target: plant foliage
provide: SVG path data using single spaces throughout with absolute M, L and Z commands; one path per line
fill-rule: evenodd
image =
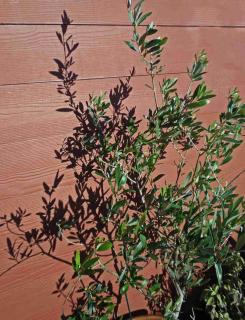
M 27 214 L 22 211 L 2 218 L 7 226 L 14 225 L 18 228 L 22 245 L 18 248 L 18 243 L 8 239 L 8 251 L 17 263 L 35 254 L 35 247 L 38 252 L 59 260 L 55 255 L 56 241 L 64 241 L 75 248 L 72 262 L 63 261 L 73 268 L 73 280 L 66 283 L 64 275 L 58 280 L 56 294 L 65 296 L 65 301 L 71 303 L 72 308 L 71 315 L 61 317 L 68 320 L 89 319 L 104 320 L 117 318 L 119 306 L 125 298 L 131 315 L 128 291 L 134 288 L 144 297 L 152 311 L 158 311 L 168 320 L 179 320 L 186 299 L 193 288 L 208 285 L 204 298 L 212 319 L 239 319 L 232 316 L 244 310 L 244 298 L 241 298 L 242 282 L 236 277 L 245 263 L 231 244 L 232 236 L 239 232 L 238 251 L 244 246 L 244 199 L 236 194 L 233 182 L 226 182 L 221 177 L 223 166 L 232 160 L 233 152 L 242 142 L 241 134 L 245 108 L 236 88 L 230 92 L 226 109 L 219 118 L 207 126 L 198 119 L 198 114 L 216 95 L 207 87 L 204 77 L 208 63 L 206 51 L 202 51 L 195 55 L 193 64 L 187 70 L 186 77 L 190 80 L 185 95 L 180 95 L 177 89 L 178 78 L 160 78 L 163 71 L 162 56 L 168 38 L 159 36 L 157 26 L 152 22 L 146 23 L 152 13 L 142 11 L 143 0 L 134 3 L 128 0 L 127 5 L 129 18 L 133 32 L 131 40 L 126 42 L 129 48 L 141 56 L 149 77 L 154 103 L 142 119 L 138 119 L 134 108 L 125 108 L 124 101 L 131 93 L 130 79 L 134 72 L 123 82 L 108 94 L 90 95 L 87 102 L 77 101 L 75 87 L 78 75 L 72 69 L 74 62 L 73 54 L 78 46 L 68 31 L 71 21 L 65 11 L 62 16 L 61 32 L 56 33 L 64 53 L 63 60 L 54 59 L 58 69 L 50 73 L 60 80 L 57 91 L 65 97 L 66 107 L 58 110 L 73 113 L 77 123 L 71 134 L 66 137 L 60 150 L 56 150 L 56 157 L 75 173 L 75 196 L 69 196 L 66 204 L 54 198 L 54 193 L 63 178 L 58 173 L 52 186 L 44 184 L 43 211 L 39 213 L 41 224 L 40 229 L 24 230 L 22 221 Z M 168 181 L 161 166 L 172 148 L 175 153 L 176 177 L 174 181 Z M 216 285 L 209 284 L 208 272 L 214 270 Z M 146 266 L 156 266 L 150 276 L 144 271 Z M 226 267 L 235 258 L 235 268 L 227 272 Z M 44 243 L 50 244 L 50 250 L 45 250 Z

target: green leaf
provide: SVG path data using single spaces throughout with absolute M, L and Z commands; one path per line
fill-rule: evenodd
M 210 100 L 209 99 L 206 99 L 202 100 L 188 104 L 187 107 L 191 109 L 194 108 L 196 108 L 204 106 L 208 104 L 209 104 Z
M 159 156 L 158 154 L 153 154 L 149 157 L 148 161 L 149 169 L 151 170 L 155 165 Z
M 217 278 L 219 285 L 221 285 L 222 279 L 222 267 L 220 263 L 215 263 L 215 269 Z
M 75 252 L 75 271 L 78 271 L 81 267 L 81 257 L 80 252 L 81 251 L 77 250 Z
M 239 218 L 241 215 L 240 213 L 236 213 L 238 214 L 234 214 L 229 217 L 229 216 L 225 218 L 224 223 L 223 221 L 224 225 L 228 225 L 231 224 L 232 221 L 233 225 L 232 223 L 233 227 L 234 227 L 234 222 L 236 226 L 237 223 L 238 225 L 240 221 Z
M 150 41 L 146 43 L 145 47 L 146 49 L 154 47 L 159 47 L 163 45 L 167 42 L 168 38 L 166 37 L 162 38 L 159 38 L 151 40 Z
M 114 204 L 111 210 L 114 214 L 115 213 L 121 208 L 125 206 L 127 202 L 126 200 L 120 200 Z
M 127 266 L 125 266 L 119 277 L 118 282 L 121 283 L 124 279 L 126 275 L 127 270 Z
M 135 282 L 134 287 L 138 287 L 145 288 L 147 286 L 148 282 L 148 280 L 142 276 L 139 276 L 134 279 Z
M 143 3 L 145 0 L 139 0 L 136 4 L 134 8 L 134 12 L 135 10 L 137 14 L 141 8 Z
M 243 117 L 245 117 L 245 104 L 241 105 L 238 112 L 240 116 L 241 115 Z
M 228 154 L 223 160 L 221 164 L 222 165 L 226 164 L 227 163 L 231 160 L 232 160 L 232 155 L 230 154 Z
M 244 198 L 242 197 L 244 196 L 240 197 L 232 204 L 231 209 L 232 211 L 238 208 L 241 203 L 242 203 Z
M 112 248 L 112 243 L 109 241 L 107 241 L 103 243 L 99 243 L 96 248 L 96 251 L 102 252 L 100 251 L 106 251 Z
M 224 136 L 223 141 L 229 142 L 234 144 L 238 144 L 239 145 L 242 141 L 243 140 L 239 140 L 227 137 L 225 137 Z
M 115 171 L 115 177 L 116 183 L 119 187 L 119 185 L 122 174 L 121 170 L 120 165 L 117 165 Z
M 138 50 L 137 49 L 131 41 L 125 41 L 125 42 L 130 49 L 132 49 L 132 50 L 137 52 Z
M 99 258 L 98 257 L 94 257 L 96 258 L 87 259 L 83 262 L 81 268 L 85 271 L 90 268 L 91 268 L 98 262 Z
M 131 227 L 134 226 L 138 225 L 139 222 L 138 217 L 132 217 L 132 219 L 131 217 L 127 223 L 127 226 Z
M 188 72 L 190 76 L 193 81 L 201 80 L 202 79 L 202 75 L 205 73 L 204 71 L 208 63 L 207 55 L 205 51 L 203 50 L 196 55 L 195 56 L 195 60 L 191 70 L 192 71 L 188 70 Z
M 141 234 L 140 237 L 140 241 L 137 245 L 133 253 L 133 255 L 134 259 L 138 257 L 145 249 L 147 244 L 146 243 L 146 238 L 145 236 Z
M 120 294 L 122 295 L 126 294 L 129 288 L 129 283 L 128 285 L 127 283 L 123 285 L 120 290 Z
M 194 100 L 197 96 L 198 99 L 200 94 L 200 89 L 203 85 L 203 83 L 202 83 L 198 85 L 194 91 L 192 95 L 192 97 Z
M 150 53 L 154 56 L 160 57 L 159 56 L 162 51 L 164 49 L 159 47 L 161 46 L 155 46 L 153 47 L 152 47 L 148 49 L 148 53 Z
M 146 239 L 147 240 L 145 236 L 142 234 L 141 233 L 139 237 L 141 241 L 141 242 L 146 243 Z
M 103 172 L 99 170 L 95 170 L 94 172 L 99 176 L 103 177 L 104 179 L 105 177 L 105 176 Z
M 134 18 L 132 14 L 132 11 L 128 11 L 128 16 L 131 23 L 132 24 L 134 24 Z
M 175 85 L 178 80 L 178 78 L 170 78 L 165 80 L 164 80 L 162 85 L 162 89 L 164 92 L 168 92 L 169 90 L 170 89 Z
M 153 295 L 157 293 L 160 289 L 161 287 L 159 283 L 156 283 L 152 285 L 149 289 L 150 294 Z
M 124 222 L 120 224 L 118 228 L 118 234 L 119 238 L 124 236 L 124 235 L 126 231 L 127 227 L 125 222 Z
M 192 174 L 192 172 L 189 172 L 185 178 L 181 186 L 183 188 L 185 188 L 191 180 Z
M 125 175 L 124 174 L 121 178 L 120 183 L 119 181 L 118 187 L 120 188 L 124 185 L 126 184 L 127 180 L 127 176 Z
M 236 250 L 240 251 L 245 245 L 245 232 L 243 232 L 243 233 L 239 235 L 236 245 Z
M 155 34 L 158 30 L 155 28 L 150 28 L 149 30 L 147 26 L 147 31 L 144 33 L 143 34 L 140 38 L 138 43 L 139 43 L 140 46 L 143 44 L 147 36 L 149 36 Z
M 143 23 L 152 13 L 153 12 L 149 12 L 140 17 L 138 21 L 137 20 L 137 25 L 139 25 Z

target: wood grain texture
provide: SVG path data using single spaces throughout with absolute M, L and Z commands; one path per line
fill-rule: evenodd
M 41 209 L 42 182 L 51 183 L 57 170 L 64 171 L 63 166 L 54 157 L 54 149 L 59 147 L 63 140 L 72 130 L 75 123 L 70 113 L 58 113 L 56 109 L 64 106 L 63 97 L 56 93 L 57 81 L 47 72 L 55 68 L 52 58 L 62 58 L 62 51 L 56 38 L 55 31 L 59 29 L 60 15 L 65 8 L 76 24 L 70 28 L 75 38 L 80 44 L 76 54 L 76 69 L 81 79 L 92 79 L 79 81 L 77 87 L 79 99 L 85 100 L 89 93 L 98 93 L 102 91 L 109 91 L 118 84 L 118 77 L 129 74 L 129 69 L 135 66 L 137 75 L 144 75 L 144 69 L 138 56 L 129 50 L 123 42 L 131 37 L 131 29 L 128 24 L 125 0 L 0 0 L 0 170 L 0 215 L 4 213 L 8 214 L 19 206 L 33 213 Z M 217 95 L 212 104 L 200 112 L 200 118 L 205 123 L 209 123 L 218 117 L 219 113 L 225 109 L 228 92 L 231 87 L 237 86 L 245 99 L 245 84 L 244 80 L 245 68 L 244 54 L 245 48 L 245 0 L 218 0 L 148 0 L 145 4 L 145 9 L 153 11 L 153 20 L 159 24 L 161 34 L 169 37 L 164 60 L 165 71 L 179 78 L 178 87 L 181 93 L 185 93 L 188 83 L 185 73 L 186 66 L 191 64 L 194 53 L 204 48 L 208 52 L 210 63 L 207 78 L 207 82 Z M 66 271 L 70 273 L 70 267 L 41 256 L 23 264 L 0 277 L 1 294 L 0 292 L 0 319 L 43 320 L 60 319 L 63 301 L 52 294 L 58 276 Z M 137 114 L 140 118 L 153 103 L 153 97 L 145 85 L 148 81 L 145 76 L 139 76 L 132 79 L 133 90 L 125 104 L 130 107 L 137 105 Z M 244 145 L 235 151 L 234 161 L 224 167 L 224 179 L 232 180 L 244 167 L 243 157 L 245 150 Z M 6 246 L 6 237 L 10 236 L 6 230 L 0 229 L 0 273 L 6 271 L 13 263 L 7 259 Z M 65 177 L 57 193 L 57 197 L 64 200 L 73 192 L 73 179 L 72 172 L 66 172 Z M 70 260 L 74 249 L 62 245 L 57 248 L 57 255 Z M 159 170 L 172 174 L 174 154 L 170 152 L 170 156 Z M 134 302 L 133 309 L 142 308 L 143 302 L 131 291 L 130 296 Z M 237 180 L 238 192 L 244 193 L 245 174 Z M 34 213 L 27 220 L 27 227 L 33 227 L 38 221 Z
M 42 182 L 51 183 L 57 169 L 63 170 L 62 166 L 53 158 L 53 149 L 58 147 L 64 137 L 71 132 L 74 122 L 70 113 L 57 113 L 56 108 L 64 106 L 62 96 L 56 93 L 56 83 L 37 84 L 13 86 L 0 88 L 1 103 L 0 108 L 0 134 L 1 138 L 0 147 L 0 209 L 1 213 L 9 213 L 19 206 L 33 213 L 41 209 Z M 1 312 L 7 320 L 17 319 L 26 320 L 48 320 L 59 319 L 62 310 L 63 298 L 59 299 L 51 293 L 55 290 L 55 283 L 58 277 L 64 272 L 70 275 L 71 269 L 65 265 L 42 256 L 35 258 L 26 262 L 0 277 L 1 293 L 0 292 Z M 153 105 L 153 97 L 144 85 L 147 81 L 146 77 L 132 79 L 133 90 L 125 105 L 132 106 L 137 105 L 137 115 L 140 116 L 146 112 L 147 107 Z M 102 79 L 104 80 L 80 81 L 77 87 L 79 98 L 85 100 L 90 92 L 98 93 L 114 87 L 119 83 L 116 79 Z M 210 79 L 210 84 L 216 87 L 217 97 L 212 104 L 208 106 L 206 111 L 201 112 L 200 117 L 207 124 L 218 117 L 218 113 L 225 109 L 225 94 L 227 88 L 215 85 L 215 81 Z M 236 165 L 225 166 L 225 178 L 230 180 L 237 174 L 244 164 L 242 155 L 245 151 L 244 147 L 236 151 L 234 161 Z M 1 230 L 0 239 L 0 256 L 1 260 L 0 273 L 12 266 L 12 262 L 7 259 L 6 246 L 6 238 L 10 233 Z M 65 178 L 58 190 L 57 198 L 66 199 L 68 195 L 73 193 L 73 178 L 71 173 L 66 172 Z M 70 260 L 75 249 L 62 244 L 58 248 L 55 254 L 65 259 Z M 144 303 L 134 292 L 130 292 L 130 297 L 133 302 L 133 309 L 141 309 Z M 173 166 L 173 155 L 161 167 L 162 172 L 169 172 Z M 185 75 L 180 76 L 179 90 L 183 93 L 186 89 L 187 83 Z M 26 227 L 33 227 L 36 223 L 37 218 L 34 214 L 27 219 Z M 237 181 L 240 193 L 244 184 L 244 175 Z M 121 311 L 125 312 L 126 308 L 123 302 Z
M 229 79 L 236 85 L 240 84 L 245 72 L 244 52 L 245 48 L 245 29 L 241 28 L 235 29 L 215 28 L 160 28 L 160 34 L 168 36 L 169 40 L 164 56 L 165 72 L 174 73 L 186 72 L 186 67 L 192 63 L 194 54 L 204 48 L 207 52 L 210 60 L 209 73 L 210 77 L 216 77 L 219 73 L 219 81 L 222 85 Z M 59 44 L 55 32 L 58 26 L 0 26 L 0 53 L 1 57 L 0 64 L 1 71 L 0 76 L 0 85 L 54 80 L 55 78 L 47 72 L 56 68 L 52 58 L 62 58 L 62 49 Z M 96 26 L 90 27 L 72 26 L 71 31 L 74 35 L 74 39 L 80 43 L 75 56 L 76 60 L 76 70 L 80 78 L 102 78 L 119 76 L 128 74 L 130 68 L 135 65 L 137 74 L 145 74 L 145 68 L 139 56 L 125 46 L 124 40 L 131 38 L 131 29 L 127 27 L 100 27 Z
M 66 10 L 73 18 L 76 23 L 89 24 L 128 24 L 126 5 L 126 0 L 55 0 L 51 1 L 47 0 L 1 0 L 0 23 L 30 23 L 28 24 L 60 23 L 59 18 L 62 10 Z M 232 26 L 245 25 L 244 17 L 245 15 L 245 4 L 243 0 L 220 0 L 216 1 L 210 0 L 149 0 L 145 2 L 145 10 L 154 11 L 154 21 L 159 24 L 170 25 L 178 25 L 185 26 L 192 25 L 205 26 L 209 25 L 220 26 Z
M 55 319 L 60 319 L 60 315 L 62 311 L 63 299 L 51 293 L 56 289 L 55 282 L 60 277 L 63 272 L 67 272 L 68 278 L 71 274 L 71 268 L 61 263 L 58 263 L 44 256 L 31 258 L 32 260 L 27 261 L 13 269 L 8 273 L 3 275 L 0 280 L 1 284 L 1 294 L 0 298 L 1 304 L 1 319 L 4 315 L 4 319 L 9 320 L 18 319 L 25 320 L 29 320 L 33 319 L 37 320 L 44 319 L 48 320 Z M 69 261 L 72 255 L 73 248 L 68 248 L 65 246 L 59 246 L 57 249 L 57 255 L 60 254 Z M 3 242 L 3 238 L 2 236 L 0 241 L 1 247 L 6 246 Z M 6 252 L 1 252 L 1 256 L 6 256 Z M 5 259 L 3 267 L 7 266 Z M 9 266 L 14 263 L 8 262 Z
M 1 150 L 0 157 L 0 208 L 6 212 L 10 211 L 21 205 L 22 197 L 26 199 L 23 204 L 29 208 L 27 209 L 32 209 L 33 202 L 28 204 L 28 195 L 35 194 L 40 194 L 42 187 L 42 182 L 46 180 L 50 182 L 55 173 L 58 169 L 62 170 L 62 166 L 54 157 L 54 149 L 60 146 L 65 136 L 71 133 L 75 123 L 71 113 L 57 113 L 56 109 L 65 106 L 62 96 L 56 92 L 56 83 L 44 83 L 38 84 L 0 87 L 1 102 L 0 109 L 0 133 L 1 139 L 0 146 Z M 133 89 L 129 97 L 124 103 L 125 107 L 137 106 L 136 110 L 139 117 L 146 113 L 147 108 L 153 106 L 153 98 L 150 90 L 144 86 L 150 80 L 146 77 L 135 77 L 130 81 Z M 217 95 L 210 105 L 200 111 L 200 115 L 204 122 L 208 123 L 217 118 L 219 113 L 225 110 L 226 106 L 226 98 L 229 89 L 232 85 L 232 82 L 226 81 L 226 86 L 222 86 L 213 79 L 209 79 L 207 83 L 213 88 Z M 97 94 L 105 91 L 109 92 L 113 88 L 120 82 L 116 79 L 100 79 L 102 80 L 82 81 L 77 83 L 78 99 L 84 101 L 88 98 L 89 93 Z M 180 75 L 178 89 L 183 94 L 188 86 L 187 75 Z M 66 184 L 72 184 L 71 175 L 68 175 Z M 245 84 L 239 87 L 244 94 L 245 92 Z

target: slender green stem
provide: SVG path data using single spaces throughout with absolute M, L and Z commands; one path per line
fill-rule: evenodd
M 153 92 L 154 94 L 154 98 L 156 109 L 158 108 L 157 94 L 156 89 L 154 78 L 155 75 L 151 72 L 150 74 L 152 85 Z

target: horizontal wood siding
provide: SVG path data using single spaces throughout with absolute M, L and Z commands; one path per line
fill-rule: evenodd
M 76 24 L 100 24 L 119 25 L 121 24 L 128 25 L 126 4 L 126 0 L 56 0 L 34 0 L 1 0 L 0 22 L 7 24 L 15 23 L 18 24 L 60 24 L 59 18 L 62 10 L 67 10 Z M 193 25 L 200 26 L 245 26 L 244 16 L 245 16 L 244 0 L 236 0 L 234 1 L 228 0 L 149 0 L 145 4 L 145 9 L 154 12 L 154 21 L 159 24 L 177 26 L 189 26 Z
M 64 106 L 63 98 L 56 91 L 57 82 L 48 72 L 56 67 L 52 59 L 62 57 L 62 51 L 56 38 L 55 31 L 59 29 L 60 15 L 65 8 L 76 24 L 69 29 L 80 44 L 76 54 L 76 70 L 79 74 L 79 80 L 77 84 L 78 98 L 84 100 L 92 93 L 112 90 L 119 82 L 120 77 L 123 81 L 133 66 L 136 68 L 136 75 L 131 81 L 133 90 L 125 104 L 129 106 L 137 106 L 137 115 L 142 116 L 153 103 L 153 97 L 145 85 L 149 81 L 139 57 L 127 48 L 123 41 L 131 37 L 131 29 L 128 22 L 125 0 L 1 0 L 0 5 L 0 191 L 0 214 L 9 213 L 19 206 L 26 208 L 31 212 L 37 212 L 41 207 L 42 181 L 51 182 L 58 168 L 62 173 L 65 169 L 54 157 L 54 149 L 59 147 L 64 137 L 72 131 L 74 120 L 70 113 L 58 113 L 57 109 Z M 186 74 L 186 67 L 191 64 L 195 52 L 206 48 L 210 62 L 207 77 L 207 82 L 217 95 L 213 102 L 199 114 L 204 123 L 211 123 L 225 108 L 229 89 L 236 85 L 245 99 L 245 59 L 245 0 L 194 0 L 146 0 L 146 9 L 153 11 L 153 20 L 159 24 L 161 33 L 169 38 L 164 57 L 164 76 L 175 76 L 179 78 L 178 89 L 184 93 L 188 85 Z M 58 276 L 69 269 L 60 263 L 40 257 L 26 262 L 0 277 L 0 302 L 1 308 L 0 317 L 5 319 L 38 320 L 59 319 L 63 301 L 52 294 Z M 243 157 L 245 152 L 244 146 L 236 150 L 234 162 L 226 166 L 224 177 L 229 180 L 236 176 L 244 167 Z M 0 229 L 0 274 L 12 266 L 12 262 L 7 258 L 6 243 L 7 232 Z M 73 179 L 71 172 L 67 172 L 58 194 L 63 199 L 72 192 Z M 64 258 L 70 259 L 73 249 L 61 246 L 56 250 Z M 245 178 L 241 176 L 237 181 L 239 191 L 244 193 Z M 163 170 L 167 170 L 174 164 L 171 156 L 164 164 Z M 28 227 L 36 224 L 36 218 L 34 214 L 27 221 Z M 142 301 L 134 299 L 134 309 L 140 308 Z
M 244 56 L 245 44 L 245 28 L 228 29 L 224 28 L 199 28 L 187 27 L 183 28 L 161 27 L 160 32 L 169 38 L 164 57 L 165 73 L 181 73 L 186 72 L 186 67 L 192 63 L 194 54 L 204 48 L 207 52 L 210 61 L 208 77 L 213 78 L 219 74 L 219 82 L 225 84 L 229 81 L 234 85 L 243 84 L 241 80 L 245 72 Z M 0 26 L 0 33 L 1 44 L 0 48 L 1 62 L 0 85 L 53 81 L 54 77 L 48 73 L 56 67 L 51 58 L 58 57 L 62 58 L 62 50 L 56 37 L 55 31 L 60 27 L 56 26 L 34 26 Z M 117 77 L 129 74 L 129 69 L 135 66 L 137 75 L 145 74 L 145 68 L 138 55 L 126 47 L 123 41 L 131 38 L 131 27 L 113 26 L 89 26 L 74 26 L 70 28 L 75 40 L 79 42 L 79 48 L 76 53 L 76 70 L 81 79 Z

